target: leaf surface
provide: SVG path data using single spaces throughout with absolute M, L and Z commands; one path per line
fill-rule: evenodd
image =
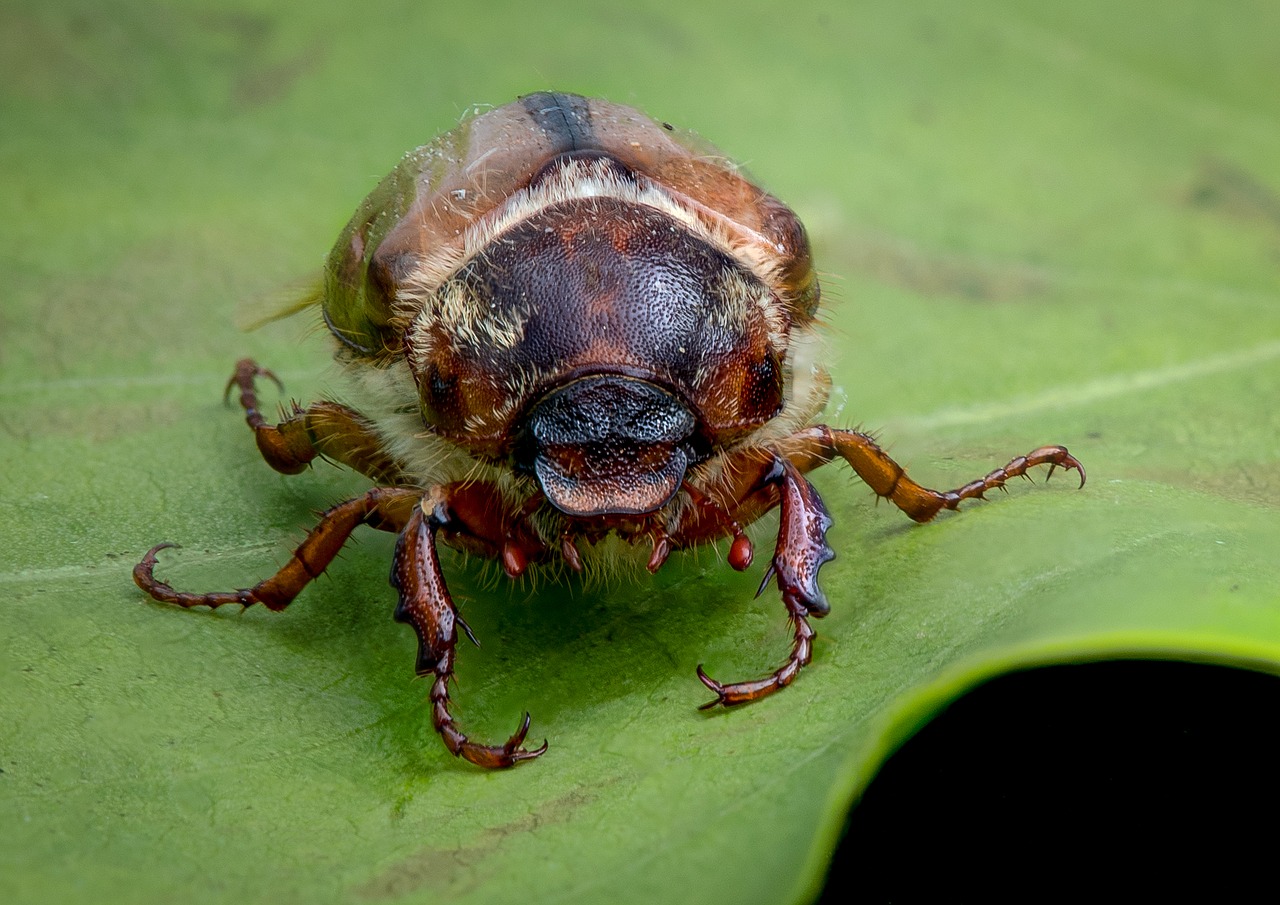
M 886 756 L 939 708 L 990 676 L 1029 665 L 1129 656 L 1178 658 L 1280 672 L 1280 101 L 1274 91 L 1276 11 L 1190 3 L 1031 5 L 864 4 L 778 19 L 772 6 L 559 5 L 529 17 L 519 9 L 383 11 L 351 27 L 349 5 L 319 4 L 62 3 L 0 6 L 0 438 L 7 466 L 0 473 L 0 897 L 8 901 L 251 902 L 800 902 L 813 895 L 846 810 Z M 250 584 L 280 565 L 318 510 L 363 486 L 324 464 L 296 479 L 272 474 L 219 394 L 235 358 L 249 353 L 274 368 L 298 399 L 341 393 L 323 337 L 290 320 L 244 335 L 233 326 L 320 263 L 351 210 L 403 151 L 450 127 L 469 102 L 498 102 L 547 86 L 604 95 L 705 133 L 798 210 L 810 228 L 823 273 L 835 389 L 828 422 L 875 428 L 894 455 L 931 487 L 955 487 L 1042 443 L 1066 443 L 1090 469 L 1083 491 L 1064 475 L 915 527 L 836 466 L 814 475 L 836 524 L 823 580 L 833 612 L 820 623 L 814 662 L 786 692 L 740 711 L 703 713 L 696 664 L 723 679 L 753 678 L 781 663 L 790 640 L 781 605 L 712 551 L 673 559 L 657 577 L 510 585 L 479 564 L 448 559 L 448 579 L 483 647 L 460 651 L 458 713 L 477 737 L 503 739 L 527 708 L 552 749 L 539 763 L 494 775 L 453 760 L 431 732 L 424 683 L 412 681 L 413 633 L 391 620 L 390 537 L 367 534 L 284 614 L 185 613 L 144 602 L 128 572 L 152 543 L 177 540 L 160 571 L 179 588 L 220 590 Z M 756 528 L 757 549 L 769 550 L 772 521 Z

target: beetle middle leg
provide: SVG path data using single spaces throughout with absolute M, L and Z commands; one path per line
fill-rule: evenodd
M 273 426 L 261 414 L 256 393 L 256 377 L 267 377 L 283 390 L 282 384 L 273 372 L 246 358 L 237 362 L 235 370 L 226 387 L 228 397 L 233 388 L 239 388 L 239 400 L 263 458 L 276 471 L 289 475 L 301 473 L 319 455 L 347 466 L 380 484 L 406 483 L 400 464 L 384 451 L 382 442 L 367 419 L 351 409 L 334 402 L 320 401 L 303 408 L 294 403 L 290 416 Z
M 434 488 L 413 511 L 397 542 L 390 581 L 400 595 L 394 618 L 412 626 L 420 639 L 416 667 L 418 675 L 434 675 L 430 694 L 433 724 L 449 751 L 481 767 L 502 768 L 541 756 L 547 748 L 546 742 L 531 751 L 521 747 L 531 723 L 527 712 L 516 732 L 501 747 L 474 743 L 460 730 L 450 710 L 449 684 L 453 677 L 458 626 L 474 641 L 474 637 L 457 612 L 442 575 L 436 551 L 437 531 L 466 530 L 450 505 L 449 490 L 447 486 Z
M 421 494 L 418 489 L 375 487 L 358 497 L 339 504 L 326 511 L 285 565 L 275 574 L 252 587 L 234 591 L 198 594 L 178 591 L 154 576 L 157 552 L 174 544 L 163 543 L 153 547 L 135 567 L 133 573 L 134 582 L 155 600 L 188 608 L 199 606 L 217 607 L 229 604 L 237 604 L 244 607 L 259 603 L 274 611 L 283 610 L 311 580 L 319 576 L 336 556 L 357 526 L 365 525 L 393 532 L 400 531 Z

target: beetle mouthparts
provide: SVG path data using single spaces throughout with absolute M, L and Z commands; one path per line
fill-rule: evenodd
M 533 471 L 547 499 L 565 515 L 586 518 L 607 515 L 638 515 L 655 511 L 667 503 L 678 490 L 690 461 L 689 440 L 698 422 L 686 405 L 666 390 L 644 380 L 617 375 L 596 375 L 575 381 L 551 391 L 530 412 L 527 430 L 534 444 Z

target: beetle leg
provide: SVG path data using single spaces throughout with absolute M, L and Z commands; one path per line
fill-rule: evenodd
M 369 422 L 354 410 L 333 402 L 321 401 L 304 408 L 293 403 L 291 414 L 277 425 L 270 425 L 259 411 L 254 378 L 265 377 L 273 381 L 283 392 L 283 386 L 274 373 L 248 358 L 239 361 L 224 391 L 228 397 L 233 387 L 237 387 L 246 422 L 254 432 L 257 445 L 265 461 L 274 469 L 285 474 L 299 474 L 319 455 L 343 464 L 381 484 L 406 483 L 401 466 L 384 451 L 382 443 Z
M 783 442 L 789 458 L 804 472 L 840 456 L 844 459 L 878 495 L 888 499 L 917 523 L 928 521 L 943 509 L 955 510 L 963 500 L 981 498 L 990 490 L 1004 487 L 1007 480 L 1024 475 L 1030 468 L 1043 464 L 1050 465 L 1049 476 L 1059 467 L 1080 472 L 1080 487 L 1085 484 L 1086 474 L 1081 463 L 1062 446 L 1044 446 L 1018 457 L 982 477 L 953 490 L 941 492 L 924 487 L 908 477 L 904 469 L 879 447 L 873 437 L 859 431 L 835 430 L 821 424 L 800 432 Z
M 774 556 L 757 593 L 762 593 L 774 576 L 794 630 L 793 647 L 787 662 L 768 677 L 758 680 L 724 685 L 710 678 L 699 665 L 697 672 L 702 681 L 717 697 L 701 707 L 732 706 L 750 702 L 766 696 L 791 683 L 801 668 L 810 662 L 815 633 L 808 621 L 809 616 L 820 618 L 829 612 L 829 605 L 818 584 L 818 570 L 835 555 L 826 542 L 825 535 L 832 522 L 817 492 L 791 461 L 775 456 L 770 471 L 763 476 L 766 482 L 777 487 L 780 506 L 779 534 Z
M 761 586 L 761 592 L 775 574 L 795 632 L 792 654 L 784 666 L 765 679 L 725 686 L 709 678 L 699 666 L 699 678 L 718 696 L 704 707 L 745 703 L 767 695 L 793 681 L 800 668 L 809 662 L 813 632 L 806 617 L 825 615 L 829 607 L 817 583 L 817 570 L 834 555 L 824 540 L 830 520 L 816 491 L 802 475 L 837 458 L 844 458 L 878 495 L 885 497 L 916 521 L 926 522 L 943 509 L 956 509 L 963 500 L 976 498 L 1041 464 L 1080 472 L 1081 487 L 1086 479 L 1083 465 L 1062 446 L 1043 446 L 955 490 L 940 492 L 919 485 L 866 434 L 817 425 L 777 441 L 777 453 L 759 445 L 739 449 L 723 462 L 717 476 L 699 490 L 686 483 L 691 502 L 670 541 L 681 549 L 733 534 L 728 561 L 736 568 L 745 568 L 750 560 L 750 543 L 739 531 L 777 505 L 781 510 L 779 537 L 775 555 Z
M 437 487 L 414 509 L 397 543 L 389 582 L 400 594 L 394 618 L 413 626 L 419 641 L 416 669 L 419 676 L 434 675 L 430 694 L 433 724 L 449 751 L 481 767 L 494 768 L 508 767 L 540 756 L 547 748 L 546 742 L 536 749 L 527 750 L 522 746 L 531 721 L 527 712 L 518 730 L 501 746 L 482 745 L 471 741 L 458 727 L 449 707 L 449 683 L 452 678 L 458 626 L 471 634 L 457 614 L 441 572 L 435 547 L 436 531 L 458 527 L 455 514 L 451 510 L 448 487 Z
M 444 485 L 436 490 L 447 499 L 450 521 L 440 526 L 441 539 L 456 549 L 499 561 L 509 578 L 518 578 L 525 572 L 529 563 L 544 560 L 549 551 L 529 522 L 529 515 L 541 499 L 536 499 L 514 513 L 509 512 L 501 491 L 495 484 L 484 481 L 462 481 Z
M 289 562 L 275 574 L 251 588 L 203 594 L 179 592 L 153 575 L 158 551 L 176 545 L 163 543 L 153 547 L 135 567 L 133 573 L 134 582 L 154 599 L 188 608 L 198 606 L 218 607 L 229 603 L 246 607 L 259 603 L 274 611 L 283 610 L 310 581 L 320 575 L 335 557 L 355 528 L 363 524 L 383 530 L 398 532 L 407 520 L 410 509 L 420 498 L 420 491 L 410 488 L 375 487 L 362 495 L 333 507 L 322 514 L 321 519 L 295 551 Z
M 1083 465 L 1062 446 L 1044 446 L 1016 458 L 981 478 L 950 491 L 937 491 L 922 486 L 907 476 L 903 468 L 879 447 L 872 436 L 856 431 L 840 430 L 818 425 L 800 431 L 776 442 L 777 451 L 803 475 L 840 457 L 880 496 L 888 499 L 916 522 L 926 522 L 943 509 L 956 509 L 963 500 L 982 498 L 987 491 L 1003 487 L 1009 479 L 1026 475 L 1029 469 L 1042 464 L 1050 465 L 1049 476 L 1057 468 L 1079 471 L 1081 487 L 1087 479 Z M 762 446 L 750 446 L 737 450 L 723 464 L 718 477 L 701 489 L 704 497 L 718 501 L 741 525 L 751 524 L 779 503 L 778 485 L 768 479 L 775 453 Z M 721 537 L 731 530 L 727 515 L 697 504 L 688 510 L 678 530 L 677 547 L 688 547 Z

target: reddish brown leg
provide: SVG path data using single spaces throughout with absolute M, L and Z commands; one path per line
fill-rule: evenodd
M 701 708 L 743 704 L 762 698 L 792 683 L 801 668 L 810 662 L 815 633 L 807 619 L 810 615 L 820 618 L 829 612 L 829 605 L 818 584 L 818 570 L 835 555 L 824 539 L 832 522 L 816 490 L 790 461 L 777 456 L 764 480 L 777 488 L 780 499 L 780 529 L 774 556 L 757 593 L 761 594 L 775 576 L 794 631 L 793 647 L 787 662 L 768 677 L 758 680 L 724 685 L 710 678 L 699 665 L 697 672 L 700 679 L 717 697 Z
M 471 637 L 470 631 L 457 613 L 442 576 L 435 548 L 436 532 L 463 529 L 451 507 L 447 488 L 436 487 L 413 511 L 398 540 L 390 580 L 401 596 L 394 617 L 412 626 L 420 639 L 416 667 L 418 675 L 434 675 L 431 693 L 433 723 L 449 751 L 481 767 L 504 768 L 540 756 L 547 748 L 546 742 L 536 749 L 526 750 L 522 746 L 530 724 L 530 716 L 526 713 L 518 730 L 501 746 L 483 745 L 470 741 L 458 727 L 449 709 L 449 683 L 453 676 L 455 650 L 459 625 Z
M 1051 466 L 1046 481 L 1056 468 L 1080 471 L 1080 487 L 1085 483 L 1086 475 L 1082 464 L 1062 446 L 1044 446 L 1013 459 L 1003 467 L 953 490 L 942 492 L 926 488 L 909 478 L 902 467 L 884 452 L 871 436 L 857 431 L 836 430 L 820 425 L 798 433 L 786 441 L 788 456 L 803 472 L 838 457 L 843 457 L 878 495 L 888 499 L 917 523 L 928 521 L 943 509 L 955 510 L 963 500 L 982 498 L 987 491 L 1003 487 L 1008 479 L 1026 475 L 1028 469 L 1043 464 Z
M 956 509 L 963 500 L 976 498 L 1039 465 L 1079 471 L 1081 487 L 1085 481 L 1084 467 L 1062 446 L 1045 446 L 1010 461 L 1007 465 L 952 491 L 940 492 L 919 485 L 865 433 L 831 429 L 819 424 L 779 441 L 777 453 L 763 447 L 745 447 L 723 464 L 718 481 L 690 495 L 692 503 L 670 541 L 676 547 L 690 547 L 731 533 L 735 539 L 729 558 L 736 568 L 742 559 L 740 545 L 749 550 L 738 526 L 751 523 L 777 505 L 782 509 L 778 546 L 760 591 L 775 573 L 796 635 L 788 663 L 765 679 L 725 686 L 709 678 L 699 666 L 699 678 L 718 696 L 704 707 L 745 703 L 769 694 L 790 683 L 810 658 L 813 632 L 805 617 L 825 615 L 829 607 L 816 581 L 819 568 L 834 555 L 824 540 L 830 521 L 820 499 L 803 474 L 838 457 L 844 458 L 877 494 L 889 499 L 915 521 L 926 522 L 943 509 Z
M 251 588 L 233 591 L 198 594 L 177 591 L 153 575 L 158 551 L 175 545 L 165 542 L 152 548 L 134 568 L 133 575 L 136 584 L 154 599 L 184 607 L 206 606 L 217 607 L 228 604 L 237 604 L 245 607 L 259 603 L 274 611 L 283 610 L 310 581 L 320 575 L 332 561 L 356 527 L 363 524 L 397 533 L 408 519 L 409 513 L 420 497 L 420 491 L 410 488 L 382 488 L 372 488 L 361 496 L 342 503 L 326 511 L 284 567 L 275 574 Z
M 337 403 L 322 401 L 303 408 L 294 403 L 290 416 L 277 425 L 270 425 L 259 411 L 254 378 L 267 377 L 283 390 L 283 386 L 275 374 L 250 359 L 241 359 L 225 389 L 228 397 L 233 387 L 237 387 L 246 422 L 254 431 L 258 447 L 265 461 L 274 469 L 285 474 L 299 474 L 319 455 L 348 466 L 381 484 L 408 483 L 398 462 L 385 453 L 372 425 L 358 413 Z
M 752 523 L 779 503 L 778 487 L 767 479 L 775 454 L 781 454 L 802 474 L 842 457 L 879 496 L 885 497 L 918 523 L 928 521 L 943 509 L 956 509 L 963 500 L 982 498 L 987 491 L 1003 487 L 1010 478 L 1025 476 L 1029 468 L 1048 463 L 1050 476 L 1056 468 L 1079 471 L 1081 487 L 1087 477 L 1083 465 L 1062 446 L 1044 446 L 1015 459 L 987 475 L 954 490 L 942 492 L 923 487 L 907 476 L 904 469 L 877 445 L 871 436 L 857 431 L 835 430 L 821 424 L 798 432 L 777 442 L 777 453 L 763 447 L 740 448 L 722 467 L 720 481 L 701 489 L 705 495 L 718 501 L 742 526 Z M 678 548 L 698 545 L 731 532 L 723 515 L 696 506 L 691 507 L 673 541 Z
M 546 558 L 548 551 L 527 518 L 541 501 L 540 496 L 515 513 L 509 512 L 501 492 L 496 485 L 486 482 L 464 482 L 449 483 L 432 492 L 444 495 L 452 520 L 440 526 L 443 540 L 451 546 L 464 551 L 500 561 L 509 577 L 516 578 L 523 574 L 530 562 L 538 562 Z

